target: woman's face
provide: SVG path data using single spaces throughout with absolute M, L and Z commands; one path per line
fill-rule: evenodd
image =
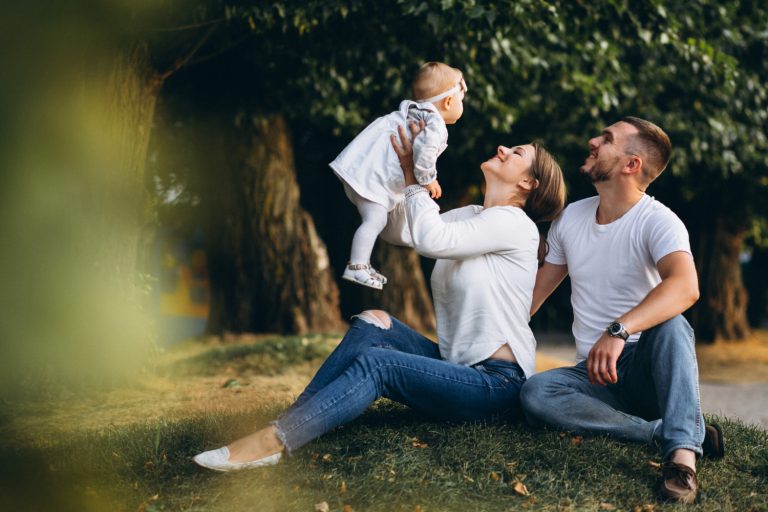
M 529 144 L 528 145 L 516 146 L 512 147 L 498 146 L 496 155 L 481 164 L 481 170 L 487 173 L 492 173 L 500 180 L 511 183 L 516 183 L 523 179 L 529 178 L 531 169 L 535 154 L 535 148 Z

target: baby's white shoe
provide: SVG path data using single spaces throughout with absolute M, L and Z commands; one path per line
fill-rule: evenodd
M 379 290 L 383 289 L 383 283 L 375 275 L 370 265 L 366 264 L 355 264 L 349 263 L 345 269 L 342 278 L 362 285 Z
M 388 279 L 382 274 L 377 270 L 371 266 L 370 271 L 375 278 L 379 280 L 382 284 L 382 285 L 386 285 L 388 281 Z
M 225 446 L 214 450 L 203 452 L 193 457 L 194 462 L 203 467 L 218 471 L 227 472 L 274 465 L 278 463 L 282 456 L 282 451 L 253 461 L 241 462 L 230 462 L 229 459 L 230 454 L 228 448 Z

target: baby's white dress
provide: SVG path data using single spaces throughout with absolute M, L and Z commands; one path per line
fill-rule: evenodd
M 376 119 L 351 141 L 330 165 L 338 177 L 360 196 L 383 206 L 390 212 L 404 199 L 403 194 L 405 184 L 398 158 L 390 142 L 390 135 L 398 133 L 398 126 L 407 127 L 407 123 L 413 121 L 425 121 L 426 126 L 413 143 L 415 176 L 419 184 L 425 185 L 437 178 L 436 163 L 438 156 L 446 149 L 448 134 L 446 124 L 432 103 L 420 103 L 410 100 L 405 100 L 400 103 L 398 110 Z

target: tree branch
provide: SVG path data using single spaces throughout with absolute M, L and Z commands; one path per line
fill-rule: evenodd
M 245 42 L 253 36 L 250 33 L 249 35 L 224 48 L 199 57 L 194 59 L 187 63 L 187 65 L 196 65 L 203 62 L 207 61 L 220 55 L 230 51 L 239 46 Z
M 197 52 L 207 41 L 218 27 L 218 23 L 211 26 L 194 46 L 190 50 L 186 55 L 176 60 L 172 66 L 158 76 L 158 81 L 161 83 L 173 74 L 189 63 L 190 61 Z
M 200 28 L 208 26 L 213 24 L 217 24 L 225 20 L 225 18 L 218 18 L 220 19 L 211 20 L 203 22 L 193 24 L 181 25 L 170 27 L 147 29 L 151 32 L 170 32 L 181 31 Z

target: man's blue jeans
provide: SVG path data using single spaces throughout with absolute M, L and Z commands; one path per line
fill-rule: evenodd
M 665 460 L 675 449 L 687 449 L 701 455 L 704 436 L 704 423 L 701 411 L 693 330 L 683 316 L 677 316 L 653 328 L 644 331 L 637 343 L 630 343 L 626 345 L 617 363 L 618 383 L 613 385 L 603 386 L 589 383 L 585 360 L 573 367 L 555 369 L 535 375 L 524 384 L 521 394 L 521 399 L 527 420 L 534 425 L 544 424 L 586 435 L 609 435 L 620 439 L 639 442 L 659 441 Z
M 385 329 L 357 318 L 339 345 L 323 364 L 308 386 L 291 407 L 273 423 L 288 454 L 337 426 L 350 421 L 362 414 L 370 404 L 380 397 L 389 398 L 440 419 L 455 421 L 492 420 L 522 416 L 518 395 L 526 376 L 516 363 L 492 359 L 484 361 L 471 367 L 450 363 L 441 359 L 437 345 L 391 316 L 392 326 Z

